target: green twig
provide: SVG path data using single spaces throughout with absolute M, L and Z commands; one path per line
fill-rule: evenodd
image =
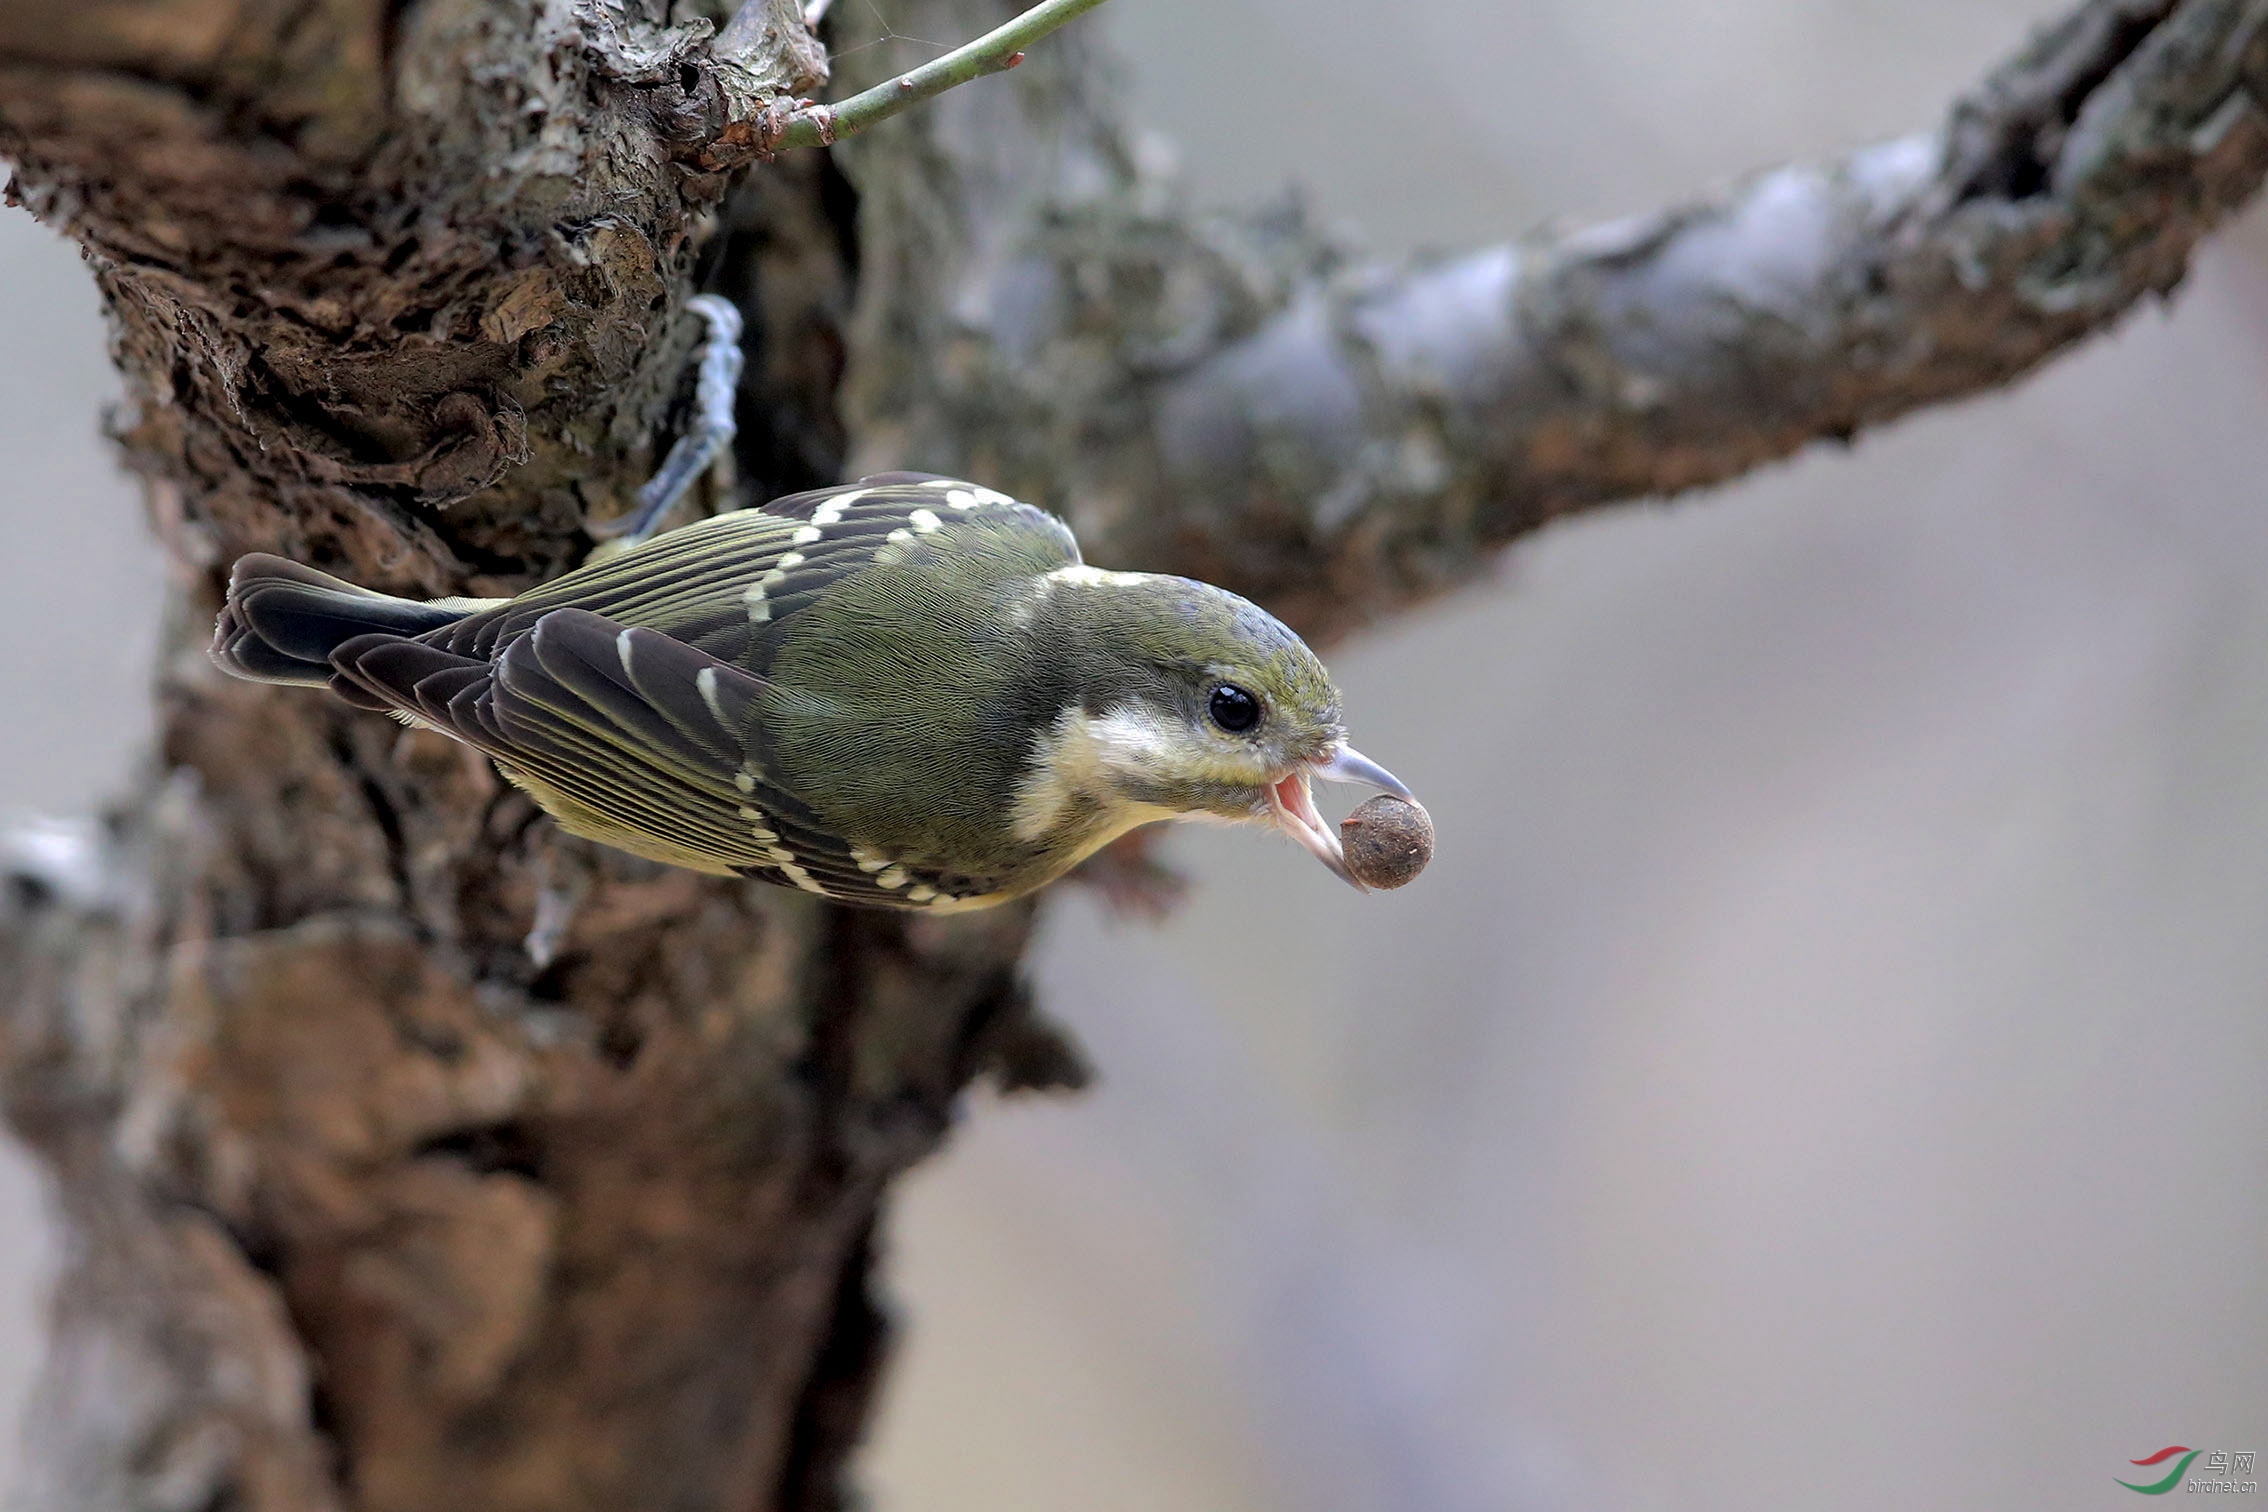
M 897 77 L 834 104 L 803 106 L 788 114 L 776 130 L 766 133 L 765 149 L 771 151 L 826 144 L 869 127 L 960 84 L 1014 67 L 1022 61 L 1024 48 L 1103 2 L 1099 0 L 1043 0 L 1001 27 Z

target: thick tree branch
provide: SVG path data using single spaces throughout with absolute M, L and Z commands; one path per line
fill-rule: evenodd
M 580 518 L 618 512 L 675 393 L 698 322 L 675 318 L 705 225 L 728 180 L 692 162 L 737 109 L 757 113 L 824 80 L 824 59 L 787 0 L 753 0 L 781 22 L 728 55 L 712 52 L 708 19 L 666 25 L 661 8 L 609 0 L 446 0 L 405 8 L 371 0 L 300 6 L 181 0 L 156 8 L 117 1 L 61 10 L 27 0 L 0 0 L 0 155 L 17 169 L 9 194 L 86 246 L 118 325 L 116 343 L 129 379 L 129 455 L 183 495 L 182 541 L 214 556 L 265 543 L 398 584 L 446 592 L 479 571 L 551 570 L 581 547 Z
M 86 245 L 117 315 L 127 366 L 166 374 L 138 402 L 132 450 L 184 489 L 193 531 L 213 527 L 232 550 L 264 545 L 440 592 L 512 560 L 550 570 L 579 548 L 582 519 L 618 514 L 628 503 L 591 456 L 638 463 L 676 391 L 696 323 L 673 318 L 715 209 L 739 170 L 776 150 L 851 132 L 992 71 L 1101 0 L 1048 0 L 967 45 L 839 107 L 810 105 L 829 68 L 796 0 L 747 0 L 724 26 L 647 0 L 439 0 L 405 10 L 384 0 L 339 0 L 317 7 L 180 0 L 159 9 L 113 0 L 59 12 L 34 0 L 0 0 L 0 157 L 18 168 L 8 194 Z M 187 330 L 201 360 L 177 367 L 164 354 Z
M 1957 107 L 1946 130 L 1759 177 L 1712 201 L 1570 235 L 1550 235 L 1404 271 L 1346 264 L 1294 218 L 1194 225 L 1162 205 L 1104 131 L 1050 150 L 1112 184 L 1018 209 L 1008 199 L 997 112 L 975 129 L 969 102 L 947 101 L 924 125 L 949 190 L 878 183 L 868 217 L 920 216 L 918 195 L 976 194 L 963 264 L 906 285 L 950 290 L 889 362 L 941 353 L 936 382 L 865 377 L 858 429 L 910 465 L 970 466 L 1068 507 L 1097 561 L 1183 570 L 1250 591 L 1312 632 L 1334 634 L 1469 578 L 1485 553 L 1550 518 L 1597 504 L 1717 483 L 1822 438 L 1844 438 L 1915 409 L 2006 383 L 2180 279 L 2196 241 L 2258 189 L 2268 159 L 2268 0 L 2095 0 L 2040 34 Z M 906 329 L 903 305 L 873 316 L 873 330 Z M 986 227 L 986 216 L 1016 217 L 1014 234 Z
M 152 771 L 105 834 L 0 845 L 0 1085 L 9 1118 L 50 1164 L 71 1235 L 29 1477 L 42 1512 L 152 1507 L 439 1512 L 834 1507 L 887 1332 L 869 1297 L 870 1240 L 887 1181 L 941 1139 L 956 1095 L 985 1067 L 1022 1086 L 1076 1076 L 1076 1058 L 1034 1022 L 1016 976 L 1031 910 L 1007 907 L 956 925 L 834 913 L 768 887 L 697 878 L 561 839 L 483 761 L 322 699 L 221 679 L 203 657 L 218 571 L 245 549 L 280 549 L 381 586 L 508 592 L 579 558 L 648 473 L 689 386 L 687 297 L 704 256 L 749 318 L 739 459 L 763 495 L 831 480 L 840 465 L 841 316 L 856 258 L 853 197 L 819 154 L 784 160 L 727 203 L 730 175 L 700 161 L 725 126 L 803 97 L 825 69 L 795 4 L 766 0 L 728 49 L 691 5 L 644 0 L 104 0 L 69 8 L 0 0 L 0 142 L 18 199 L 82 242 L 108 304 L 128 401 L 117 427 L 177 570 Z

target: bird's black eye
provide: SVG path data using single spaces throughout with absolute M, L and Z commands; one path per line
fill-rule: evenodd
M 1209 700 L 1209 712 L 1213 721 L 1224 730 L 1233 733 L 1242 733 L 1250 730 L 1259 722 L 1261 711 L 1258 700 L 1246 690 L 1231 684 L 1219 684 L 1212 690 Z

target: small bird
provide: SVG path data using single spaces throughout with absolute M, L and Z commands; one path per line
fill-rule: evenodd
M 512 599 L 412 601 L 376 593 L 271 554 L 237 560 L 211 652 L 222 669 L 250 680 L 328 688 L 351 703 L 442 732 L 486 754 L 567 830 L 639 855 L 708 873 L 754 876 L 855 905 L 949 911 L 989 906 L 1034 891 L 1138 825 L 1187 815 L 1274 825 L 1360 889 L 1310 792 L 1311 779 L 1352 781 L 1408 797 L 1397 778 L 1347 745 L 1335 688 L 1319 659 L 1294 632 L 1248 600 L 1190 578 L 1092 569 L 1060 519 L 997 492 L 958 479 L 894 472 L 722 514 L 646 539 Z

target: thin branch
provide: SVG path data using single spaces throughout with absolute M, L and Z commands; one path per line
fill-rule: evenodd
M 914 69 L 832 105 L 807 105 L 793 110 L 767 138 L 766 151 L 825 145 L 863 130 L 956 86 L 1020 65 L 1027 47 L 1098 5 L 1103 0 L 1043 0 L 1004 25 Z

